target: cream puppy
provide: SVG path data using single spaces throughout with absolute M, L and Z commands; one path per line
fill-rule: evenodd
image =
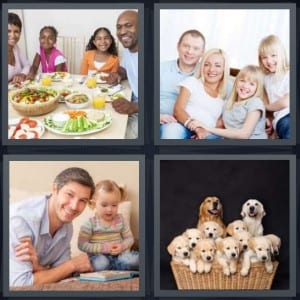
M 227 234 L 231 236 L 234 236 L 236 232 L 248 231 L 248 230 L 247 226 L 245 222 L 241 220 L 235 220 L 227 225 L 226 230 Z
M 249 199 L 243 204 L 241 214 L 242 217 L 244 222 L 246 223 L 248 230 L 252 236 L 262 236 L 263 234 L 262 218 L 266 215 L 263 205 L 261 202 L 255 199 Z
M 202 238 L 210 238 L 215 239 L 219 237 L 222 237 L 224 232 L 223 228 L 216 222 L 214 221 L 206 221 L 198 226 L 198 228 L 201 233 Z
M 188 239 L 188 241 L 190 249 L 193 249 L 197 244 L 201 238 L 201 232 L 196 228 L 189 228 L 191 229 L 187 229 L 182 235 Z
M 217 247 L 216 255 L 216 259 L 218 263 L 222 266 L 224 275 L 228 276 L 231 274 L 235 274 L 237 270 L 237 265 L 239 257 L 240 251 L 240 245 L 238 241 L 232 237 L 227 237 L 225 238 L 216 240 L 216 249 Z
M 252 237 L 249 241 L 249 245 L 248 250 L 244 252 L 243 260 L 242 261 L 241 272 L 240 272 L 242 276 L 247 276 L 249 273 L 250 268 L 252 263 L 260 262 L 264 263 L 265 267 L 265 269 L 268 273 L 272 273 L 273 269 L 273 265 L 271 260 L 272 246 L 271 241 L 267 238 L 264 236 L 261 236 L 257 237 Z
M 281 246 L 281 239 L 277 236 L 273 234 L 269 234 L 264 236 L 269 239 L 271 241 L 273 252 L 271 254 L 274 256 L 278 256 L 279 254 L 279 250 Z
M 197 270 L 200 273 L 207 273 L 211 271 L 213 261 L 216 249 L 215 243 L 213 239 L 201 239 L 191 253 L 190 265 L 190 269 L 194 274 Z
M 188 240 L 187 238 L 181 235 L 175 237 L 168 246 L 167 249 L 169 254 L 172 255 L 172 260 L 175 262 L 189 266 L 190 264 L 190 252 Z
M 237 232 L 232 236 L 240 243 L 240 247 L 241 251 L 245 251 L 247 250 L 249 245 L 249 241 L 252 236 L 251 235 L 248 231 L 240 231 L 242 232 Z

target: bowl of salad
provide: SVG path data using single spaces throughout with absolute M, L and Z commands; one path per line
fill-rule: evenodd
M 91 99 L 90 100 L 90 96 L 84 93 L 73 93 L 65 97 L 65 102 L 68 107 L 72 109 L 81 109 L 87 107 Z
M 58 103 L 59 93 L 53 89 L 43 87 L 35 88 L 28 87 L 9 93 L 9 99 L 11 103 L 15 110 L 16 110 L 21 114 L 27 116 L 36 116 L 46 114 L 52 111 L 57 107 Z

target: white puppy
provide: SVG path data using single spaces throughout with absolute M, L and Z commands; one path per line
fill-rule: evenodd
M 219 237 L 222 237 L 224 232 L 223 228 L 216 222 L 214 221 L 206 221 L 198 226 L 198 228 L 201 233 L 202 238 L 210 238 L 215 239 Z
M 232 237 L 227 237 L 225 238 L 216 240 L 216 248 L 217 246 L 216 258 L 217 262 L 222 266 L 224 275 L 228 276 L 237 272 L 237 265 L 239 257 L 240 251 L 240 245 L 238 241 Z
M 236 232 L 248 231 L 248 230 L 247 226 L 245 222 L 241 220 L 235 220 L 227 225 L 226 230 L 226 231 L 230 236 L 234 236 Z
M 175 262 L 189 266 L 190 264 L 190 252 L 189 248 L 188 239 L 181 235 L 175 237 L 168 246 L 167 249 L 170 255 L 172 255 L 172 260 Z
M 199 273 L 203 273 L 203 272 L 207 273 L 211 271 L 212 265 L 216 249 L 215 243 L 213 239 L 201 239 L 196 246 L 191 252 L 190 267 L 190 269 L 194 274 L 197 270 Z
M 264 236 L 269 239 L 271 241 L 273 252 L 271 254 L 274 256 L 278 256 L 279 254 L 279 250 L 281 246 L 281 239 L 277 236 L 273 234 L 269 234 Z
M 186 230 L 183 234 L 183 236 L 187 238 L 188 240 L 189 245 L 190 249 L 194 248 L 197 244 L 201 238 L 201 232 L 196 228 L 189 228 L 191 229 L 186 229 Z
M 243 217 L 243 221 L 246 223 L 248 230 L 252 236 L 259 236 L 263 235 L 263 232 L 262 219 L 266 214 L 264 210 L 263 204 L 259 201 L 255 199 L 249 199 L 244 203 L 242 207 L 241 216 Z
M 260 262 L 264 263 L 266 271 L 271 274 L 273 270 L 273 265 L 271 260 L 272 246 L 271 241 L 267 238 L 264 236 L 260 236 L 258 237 L 252 237 L 249 241 L 249 245 L 248 250 L 244 252 L 243 260 L 242 261 L 241 272 L 240 272 L 242 276 L 247 276 L 249 273 L 250 268 L 252 263 Z
M 248 231 L 242 231 L 234 234 L 233 237 L 240 243 L 240 247 L 241 251 L 245 251 L 247 250 L 249 245 L 249 241 L 252 236 L 251 235 Z

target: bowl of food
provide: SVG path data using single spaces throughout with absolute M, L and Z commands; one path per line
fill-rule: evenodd
M 52 111 L 57 107 L 58 103 L 58 99 L 59 95 L 58 92 L 53 89 L 40 87 L 41 88 L 30 88 L 28 87 L 23 89 L 14 91 L 9 93 L 9 99 L 11 103 L 15 110 L 16 110 L 21 114 L 27 116 L 36 116 L 46 114 Z
M 73 93 L 65 97 L 65 102 L 68 107 L 72 109 L 80 109 L 84 108 L 88 106 L 90 99 L 91 101 L 90 96 L 84 93 Z

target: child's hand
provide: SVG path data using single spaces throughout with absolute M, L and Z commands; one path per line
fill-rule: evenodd
M 110 254 L 113 255 L 119 255 L 122 251 L 122 245 L 120 244 L 112 244 L 111 246 L 111 250 Z

